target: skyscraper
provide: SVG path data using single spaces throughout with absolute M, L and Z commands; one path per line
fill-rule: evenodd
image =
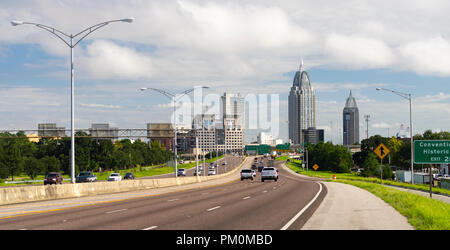
M 288 103 L 289 107 L 289 137 L 294 144 L 300 144 L 304 142 L 302 130 L 305 130 L 309 128 L 315 128 L 316 126 L 315 94 L 314 90 L 311 86 L 310 79 L 308 73 L 304 70 L 303 63 L 303 58 L 300 65 L 299 71 L 296 72 L 291 89 L 289 95 L 289 99 Z
M 350 89 L 350 94 L 346 101 L 345 106 L 343 110 L 343 145 L 352 145 L 355 143 L 359 142 L 359 111 L 357 106 L 356 101 L 352 94 Z

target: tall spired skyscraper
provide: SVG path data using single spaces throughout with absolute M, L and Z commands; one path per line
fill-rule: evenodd
M 291 89 L 289 95 L 289 137 L 294 144 L 300 144 L 304 142 L 302 130 L 306 130 L 309 128 L 315 128 L 316 126 L 315 94 L 314 89 L 311 87 L 310 80 L 308 73 L 304 70 L 303 63 L 303 58 L 300 65 L 299 71 L 296 72 Z
M 350 94 L 348 98 L 347 99 L 345 106 L 343 110 L 343 145 L 352 145 L 355 143 L 359 142 L 359 111 L 356 102 L 355 98 L 352 95 L 351 91 L 350 89 Z

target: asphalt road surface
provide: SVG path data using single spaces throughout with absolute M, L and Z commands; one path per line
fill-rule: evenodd
M 146 197 L 131 199 L 119 199 L 113 202 L 86 205 L 57 210 L 48 209 L 35 214 L 24 215 L 9 217 L 0 217 L 0 229 L 51 230 L 95 230 L 100 229 L 107 230 L 111 229 L 132 230 L 157 230 L 161 229 L 174 230 L 243 230 L 258 229 L 263 230 L 300 229 L 320 203 L 326 193 L 326 188 L 321 184 L 313 180 L 303 179 L 286 171 L 277 164 L 279 171 L 279 180 L 260 182 L 260 172 L 255 180 L 238 180 L 230 183 Z M 28 203 L 29 207 L 34 203 Z

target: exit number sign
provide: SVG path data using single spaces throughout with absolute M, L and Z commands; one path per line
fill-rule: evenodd
M 441 164 L 450 163 L 450 140 L 415 140 L 414 143 L 414 163 L 419 164 Z

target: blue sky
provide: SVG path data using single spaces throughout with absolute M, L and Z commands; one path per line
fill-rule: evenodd
M 171 120 L 171 108 L 168 99 L 157 93 L 137 91 L 141 87 L 157 87 L 178 93 L 199 84 L 212 86 L 204 93 L 220 95 L 226 91 L 257 95 L 264 94 L 276 94 L 279 98 L 279 137 L 286 139 L 287 98 L 295 72 L 303 59 L 317 96 L 317 126 L 325 130 L 326 140 L 342 142 L 342 109 L 351 88 L 360 110 L 360 138 L 365 134 L 364 114 L 370 114 L 369 135 L 399 132 L 401 123 L 409 127 L 409 103 L 393 93 L 375 91 L 376 86 L 413 94 L 414 133 L 420 133 L 427 129 L 450 131 L 450 28 L 445 25 L 449 20 L 450 5 L 445 1 L 435 1 L 432 6 L 426 1 L 356 1 L 338 3 L 334 1 L 203 1 L 188 0 L 168 1 L 57 1 L 43 0 L 30 3 L 26 1 L 0 2 L 0 118 L 0 129 L 35 129 L 40 122 L 55 122 L 60 126 L 70 127 L 70 49 L 50 33 L 29 25 L 11 27 L 10 20 L 22 20 L 50 25 L 70 33 L 75 33 L 89 26 L 103 21 L 133 16 L 137 19 L 132 23 L 114 23 L 100 29 L 85 39 L 75 49 L 75 76 L 76 128 L 89 128 L 91 123 L 106 122 L 121 128 L 144 128 L 147 122 L 163 122 Z M 255 140 L 257 131 L 249 131 L 247 140 Z

